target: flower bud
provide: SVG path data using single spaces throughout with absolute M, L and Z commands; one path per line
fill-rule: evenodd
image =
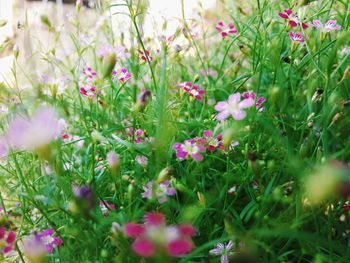
M 109 166 L 111 170 L 113 175 L 117 175 L 119 170 L 120 164 L 120 160 L 119 155 L 112 151 L 111 151 L 107 153 L 106 159 Z
M 79 13 L 81 8 L 83 4 L 83 0 L 77 0 L 76 3 L 76 12 Z
M 112 72 L 115 67 L 117 59 L 116 54 L 113 52 L 103 58 L 103 63 L 102 67 L 103 73 L 103 77 L 106 78 L 110 76 L 111 76 Z

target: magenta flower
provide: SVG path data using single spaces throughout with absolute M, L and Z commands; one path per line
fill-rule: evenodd
M 210 130 L 206 130 L 202 132 L 207 144 L 207 148 L 210 152 L 214 152 L 217 149 L 223 149 L 223 145 L 222 140 L 223 139 L 222 134 L 217 135 L 216 138 L 214 135 L 213 137 L 213 132 Z
M 309 26 L 305 23 L 300 22 L 297 16 L 293 15 L 293 11 L 291 9 L 287 9 L 283 11 L 285 12 L 279 13 L 280 18 L 287 19 L 290 26 L 292 27 L 296 27 L 300 24 L 304 30 L 308 28 Z
M 145 62 L 147 62 L 147 57 L 149 61 L 149 62 L 153 62 L 153 58 L 154 57 L 150 56 L 150 51 L 148 50 L 146 50 L 146 53 L 141 50 L 138 50 L 140 59 Z
M 229 263 L 228 257 L 234 254 L 233 250 L 232 252 L 233 246 L 233 242 L 231 241 L 229 241 L 226 245 L 222 243 L 218 243 L 216 247 L 208 252 L 212 255 L 221 256 L 221 263 Z
M 83 68 L 82 72 L 84 76 L 85 74 L 86 78 L 91 79 L 95 78 L 97 74 L 91 67 L 87 67 L 89 68 Z
M 226 26 L 223 21 L 219 21 L 216 26 L 216 30 L 220 33 L 223 39 L 230 35 L 234 35 L 238 33 L 237 29 L 236 28 L 233 23 L 230 23 Z
M 0 254 L 6 254 L 10 252 L 14 249 L 14 245 L 16 238 L 16 234 L 12 230 L 8 231 L 3 227 L 0 227 Z
M 62 241 L 61 238 L 57 237 L 54 236 L 54 230 L 52 229 L 47 229 L 42 232 L 36 233 L 34 233 L 23 240 L 23 248 L 26 255 L 30 258 L 36 258 L 43 257 L 48 254 L 51 254 L 55 248 L 62 245 Z
M 144 218 L 144 224 L 139 224 L 131 222 L 124 224 L 124 232 L 127 236 L 135 239 L 132 245 L 132 248 L 135 253 L 143 257 L 151 257 L 161 251 L 166 251 L 171 256 L 175 257 L 184 255 L 190 252 L 194 248 L 191 238 L 196 232 L 192 226 L 187 224 L 183 225 L 174 225 L 166 226 L 165 217 L 162 213 L 153 212 L 151 213 L 147 213 Z
M 336 30 L 340 30 L 343 28 L 339 25 L 337 25 L 337 21 L 335 20 L 328 20 L 323 26 L 323 23 L 319 20 L 314 20 L 312 23 L 312 25 L 316 28 L 325 32 L 336 31 Z
M 157 199 L 160 204 L 167 202 L 168 196 L 172 196 L 176 194 L 176 189 L 168 186 L 170 186 L 170 182 L 171 181 L 167 180 L 163 182 L 162 182 L 158 184 L 158 183 L 154 181 L 148 182 L 146 186 L 143 187 L 144 191 L 141 196 L 150 200 L 155 199 Z
M 16 149 L 33 150 L 37 150 L 47 145 L 52 141 L 60 137 L 63 128 L 56 112 L 53 108 L 40 108 L 30 119 L 20 116 L 16 116 L 14 120 L 10 124 L 6 136 L 5 136 L 10 146 Z
M 93 98 L 96 96 L 96 88 L 95 86 L 87 87 L 82 86 L 80 89 L 80 94 L 88 97 Z
M 248 108 L 254 105 L 255 101 L 251 98 L 245 99 L 241 101 L 241 94 L 238 92 L 229 96 L 228 101 L 222 101 L 217 103 L 214 107 L 216 111 L 220 111 L 220 112 L 217 116 L 218 120 L 222 121 L 226 119 L 231 115 L 235 120 L 241 120 L 245 118 L 246 116 L 246 112 L 242 109 Z
M 118 70 L 113 70 L 112 73 L 112 80 L 115 80 L 113 79 L 118 78 L 119 81 L 123 83 L 126 82 L 127 82 L 132 78 L 132 74 L 125 68 L 122 68 Z
M 295 32 L 297 33 L 289 32 L 289 35 L 292 41 L 295 42 L 303 43 L 304 42 L 304 38 L 301 32 Z
M 203 99 L 203 96 L 205 92 L 203 89 L 199 89 L 199 86 L 196 84 L 191 83 L 193 82 L 186 82 L 179 84 L 178 87 L 186 92 L 190 96 L 194 98 L 199 101 Z
M 199 143 L 197 139 L 191 139 L 184 141 L 184 143 L 174 143 L 173 148 L 176 152 L 176 154 L 179 159 L 183 159 L 192 157 L 195 161 L 202 161 L 203 157 L 201 153 L 206 151 L 206 148 L 200 143 Z
M 257 98 L 257 96 L 255 92 L 245 92 L 242 94 L 245 99 L 251 98 L 255 100 L 255 104 L 257 109 L 258 109 L 258 112 L 262 112 L 264 111 L 264 107 L 262 107 L 262 105 L 265 101 L 265 98 L 263 97 Z

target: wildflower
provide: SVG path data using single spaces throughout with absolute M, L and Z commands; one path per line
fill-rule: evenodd
M 42 232 L 34 234 L 36 239 L 43 243 L 43 244 L 45 247 L 47 253 L 52 253 L 54 249 L 55 248 L 61 245 L 62 245 L 62 241 L 60 237 L 57 237 L 53 235 L 55 234 L 53 229 L 47 229 Z
M 14 120 L 10 124 L 7 133 L 6 138 L 10 146 L 16 149 L 34 150 L 38 150 L 42 149 L 50 143 L 61 135 L 62 127 L 56 112 L 53 108 L 41 108 L 30 118 L 25 118 L 21 116 L 16 116 Z
M 228 257 L 234 254 L 234 253 L 232 250 L 233 246 L 233 242 L 231 241 L 229 241 L 226 245 L 222 243 L 218 243 L 216 247 L 208 252 L 212 255 L 221 256 L 221 263 L 227 263 L 229 262 Z
M 193 248 L 193 244 L 191 238 L 195 233 L 194 229 L 190 224 L 178 225 L 174 225 L 166 226 L 165 217 L 162 213 L 151 212 L 153 213 L 147 213 L 144 218 L 144 224 L 139 224 L 132 222 L 125 224 L 124 229 L 125 234 L 130 237 L 135 239 L 132 245 L 133 251 L 139 255 L 145 257 L 153 257 L 159 250 L 166 251 L 168 255 L 176 257 L 189 253 Z
M 83 68 L 82 72 L 84 76 L 85 74 L 86 78 L 91 80 L 92 79 L 96 77 L 97 75 L 97 73 L 90 67 L 86 68 Z
M 125 68 L 122 68 L 118 70 L 113 70 L 112 73 L 112 80 L 115 80 L 113 79 L 118 78 L 119 81 L 123 83 L 126 82 L 127 82 L 132 78 L 132 74 Z
M 345 203 L 343 207 L 345 212 L 350 212 L 350 203 L 348 202 L 346 203 Z
M 203 130 L 203 135 L 205 138 L 206 142 L 208 145 L 207 147 L 210 152 L 214 152 L 217 149 L 222 149 L 223 143 L 222 145 L 222 140 L 223 138 L 221 134 L 215 137 L 213 136 L 213 132 L 210 130 L 205 130 L 204 132 Z
M 135 110 L 138 111 L 143 111 L 151 99 L 151 96 L 152 94 L 150 90 L 145 89 L 141 91 L 141 92 L 138 96 L 136 105 L 134 107 Z
M 312 26 L 314 26 L 316 28 L 325 32 L 327 32 L 340 30 L 343 28 L 339 25 L 337 25 L 337 21 L 335 20 L 329 20 L 324 24 L 319 20 L 315 20 L 312 22 Z
M 218 102 L 215 106 L 215 110 L 221 112 L 217 115 L 217 119 L 221 121 L 225 120 L 227 118 L 231 115 L 234 119 L 239 120 L 243 120 L 246 116 L 246 112 L 242 109 L 248 108 L 254 105 L 255 101 L 251 98 L 245 99 L 241 101 L 241 94 L 238 92 L 229 96 L 228 101 L 224 101 Z
M 171 187 L 169 187 L 171 181 L 167 180 L 160 183 L 159 184 L 154 181 L 148 182 L 146 186 L 143 187 L 144 191 L 144 193 L 142 193 L 142 197 L 146 198 L 151 200 L 152 199 L 156 198 L 160 204 L 164 203 L 168 200 L 167 199 L 168 196 L 172 196 L 176 194 L 176 189 Z
M 16 239 L 16 235 L 14 231 L 10 230 L 11 231 L 7 231 L 4 227 L 0 227 L 0 254 L 6 254 L 10 252 L 14 249 L 14 244 Z
M 308 28 L 309 26 L 305 23 L 300 22 L 298 17 L 294 15 L 293 16 L 293 11 L 291 9 L 287 9 L 283 11 L 285 12 L 279 13 L 279 15 L 280 17 L 288 20 L 290 26 L 293 27 L 297 27 L 300 23 L 304 30 Z
M 180 84 L 179 83 L 179 88 L 180 88 L 186 92 L 187 93 L 192 97 L 199 101 L 203 99 L 203 94 L 206 92 L 202 89 L 199 89 L 199 86 L 196 84 L 192 84 L 192 82 L 185 82 Z
M 103 215 L 106 217 L 109 216 L 109 211 L 112 210 L 116 210 L 116 208 L 114 204 L 109 202 L 105 200 L 102 202 L 100 202 L 99 206 Z
M 263 97 L 261 97 L 257 99 L 257 94 L 254 92 L 245 92 L 241 95 L 246 99 L 251 98 L 256 101 L 255 103 L 256 107 L 260 113 L 261 112 L 264 111 L 264 107 L 261 107 L 264 102 L 265 102 L 265 98 Z
M 227 26 L 223 23 L 225 22 L 219 21 L 216 26 L 216 30 L 220 33 L 223 39 L 227 37 L 229 35 L 233 35 L 237 34 L 238 31 L 237 30 L 233 23 L 229 23 Z
M 108 164 L 111 168 L 115 168 L 118 167 L 120 162 L 119 155 L 112 151 L 111 151 L 107 153 L 106 159 Z
M 183 159 L 191 157 L 196 161 L 202 161 L 203 157 L 201 153 L 206 151 L 206 148 L 202 145 L 195 139 L 191 139 L 187 140 L 183 143 L 174 143 L 173 148 L 176 152 L 176 154 L 179 159 Z
M 143 167 L 146 167 L 148 164 L 148 158 L 146 156 L 138 155 L 135 157 L 135 161 L 140 165 Z
M 301 32 L 295 32 L 297 33 L 289 32 L 289 35 L 292 41 L 295 42 L 303 43 L 304 42 L 304 38 Z
M 91 187 L 87 185 L 83 186 L 78 186 L 74 185 L 72 188 L 74 197 L 75 197 L 75 204 L 76 208 L 78 208 L 80 212 L 84 213 L 85 215 L 89 214 L 91 210 L 95 209 L 96 205 L 96 200 L 95 195 Z
M 138 50 L 140 59 L 144 61 L 145 62 L 147 62 L 148 59 L 149 62 L 153 62 L 153 58 L 154 57 L 150 56 L 150 51 L 148 50 L 146 50 L 146 53 L 141 50 Z

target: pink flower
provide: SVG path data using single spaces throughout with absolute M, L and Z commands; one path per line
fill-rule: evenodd
M 186 82 L 179 84 L 179 86 L 178 87 L 186 92 L 190 96 L 194 98 L 199 101 L 203 99 L 203 96 L 205 92 L 203 89 L 199 89 L 199 86 L 196 84 L 192 84 L 192 82 Z
M 96 78 L 97 74 L 92 68 L 88 67 L 89 68 L 83 68 L 82 73 L 82 74 L 80 77 L 80 85 L 81 83 L 80 90 L 80 94 L 88 97 L 93 98 L 96 96 L 97 90 L 95 85 L 94 84 L 94 79 Z
M 337 25 L 337 21 L 335 20 L 329 20 L 323 25 L 321 21 L 319 20 L 314 20 L 312 23 L 312 25 L 316 28 L 321 30 L 325 32 L 336 31 L 336 30 L 340 30 L 343 28 L 339 25 Z
M 255 104 L 257 109 L 258 109 L 259 112 L 263 112 L 264 111 L 264 107 L 261 107 L 264 102 L 265 102 L 265 98 L 263 97 L 261 97 L 257 99 L 257 96 L 255 92 L 245 92 L 242 94 L 245 99 L 251 98 L 255 100 Z
M 125 83 L 123 82 L 127 82 L 132 78 L 132 74 L 125 68 L 122 68 L 118 70 L 113 70 L 112 73 L 112 80 L 115 80 L 113 79 L 118 78 L 119 81 Z
M 0 254 L 6 254 L 10 252 L 14 249 L 14 245 L 16 238 L 16 234 L 12 230 L 8 231 L 3 227 L 0 227 Z
M 120 162 L 119 155 L 113 151 L 111 151 L 107 153 L 106 159 L 108 164 L 111 168 L 115 168 L 119 166 Z
M 41 108 L 29 119 L 21 116 L 17 116 L 10 124 L 7 132 L 6 139 L 10 146 L 16 149 L 36 150 L 49 144 L 53 140 L 59 137 L 63 128 L 56 112 L 53 108 Z
M 155 245 L 150 241 L 146 239 L 136 239 L 132 245 L 132 247 L 133 251 L 139 255 L 145 257 L 150 257 L 154 255 L 156 250 Z
M 92 79 L 96 77 L 97 73 L 90 67 L 86 68 L 83 68 L 82 72 L 84 76 L 85 75 L 88 79 Z
M 225 22 L 219 21 L 216 26 L 216 30 L 220 33 L 223 39 L 230 35 L 234 35 L 237 34 L 238 31 L 237 30 L 233 23 L 229 23 L 227 26 L 223 23 Z
M 307 24 L 300 22 L 297 16 L 294 16 L 292 10 L 288 9 L 287 9 L 283 11 L 285 12 L 279 13 L 279 15 L 280 17 L 288 20 L 290 26 L 293 27 L 297 27 L 300 23 L 304 30 L 308 28 L 309 26 Z
M 174 143 L 173 148 L 176 152 L 176 154 L 179 159 L 183 159 L 191 157 L 196 161 L 202 161 L 203 157 L 201 153 L 206 151 L 205 147 L 203 145 L 199 144 L 197 140 L 195 139 L 191 139 L 187 140 L 183 143 Z
M 62 245 L 62 241 L 61 238 L 57 237 L 54 236 L 54 230 L 52 229 L 47 229 L 42 232 L 37 233 L 33 233 L 33 234 L 24 239 L 23 244 L 24 250 L 26 255 L 31 258 L 39 257 L 49 253 L 52 253 L 54 249 L 55 248 Z
M 144 220 L 144 224 L 142 225 L 134 223 L 127 223 L 124 227 L 126 234 L 130 237 L 134 238 L 135 240 L 132 245 L 133 251 L 137 254 L 144 257 L 150 257 L 161 251 L 166 251 L 171 256 L 180 256 L 188 253 L 194 248 L 191 238 L 195 233 L 194 229 L 190 224 L 178 225 L 166 225 L 164 214 L 156 212 L 146 213 Z
M 193 247 L 192 241 L 184 239 L 182 240 L 175 240 L 168 243 L 166 247 L 168 254 L 172 256 L 179 256 L 187 254 L 192 251 Z
M 146 50 L 146 53 L 141 50 L 138 50 L 140 59 L 144 61 L 145 62 L 147 62 L 147 57 L 149 61 L 149 62 L 153 62 L 153 58 L 154 57 L 150 56 L 150 51 L 148 50 Z
M 171 196 L 172 196 L 176 194 L 176 189 L 174 188 L 169 187 L 171 181 L 167 180 L 166 181 L 159 183 L 159 184 L 154 181 L 147 183 L 147 185 L 143 187 L 144 191 L 144 193 L 142 193 L 142 197 L 152 200 L 153 199 L 157 199 L 160 204 L 161 204 L 166 202 L 168 198 L 166 197 Z
M 228 101 L 222 101 L 217 103 L 214 107 L 216 111 L 220 111 L 221 112 L 217 115 L 217 119 L 221 121 L 225 120 L 227 118 L 231 115 L 234 119 L 239 120 L 243 120 L 246 116 L 246 112 L 242 109 L 248 108 L 254 105 L 255 101 L 251 98 L 245 99 L 241 101 L 241 94 L 238 92 L 229 96 Z
M 131 237 L 135 238 L 143 234 L 145 231 L 144 227 L 142 225 L 131 222 L 129 223 L 127 223 L 124 227 L 125 234 L 130 237 Z
M 207 148 L 210 152 L 214 152 L 217 149 L 222 149 L 223 147 L 222 139 L 223 139 L 221 134 L 220 134 L 216 136 L 217 137 L 213 136 L 213 132 L 210 130 L 205 130 L 204 132 L 203 130 L 203 135 L 207 144 Z
M 137 155 L 135 158 L 135 161 L 140 165 L 144 167 L 146 167 L 148 164 L 148 158 L 145 156 L 141 155 Z
M 303 43 L 304 42 L 304 38 L 301 32 L 295 32 L 297 33 L 289 32 L 289 35 L 292 41 L 295 42 Z

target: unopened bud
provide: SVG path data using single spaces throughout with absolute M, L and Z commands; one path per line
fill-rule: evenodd
M 103 77 L 105 78 L 111 76 L 112 72 L 115 67 L 117 59 L 115 52 L 111 53 L 107 56 L 103 58 L 103 63 L 102 67 L 103 71 Z

